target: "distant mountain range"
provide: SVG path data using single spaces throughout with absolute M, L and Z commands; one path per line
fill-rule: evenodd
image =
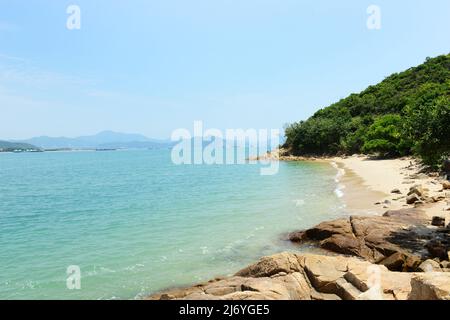
M 18 150 L 31 150 L 40 149 L 44 150 L 63 149 L 154 149 L 169 148 L 173 146 L 177 143 L 170 140 L 165 140 L 151 139 L 139 134 L 133 134 L 121 133 L 110 131 L 103 131 L 97 134 L 88 136 L 82 136 L 74 138 L 60 137 L 51 137 L 45 136 L 35 137 L 25 140 L 20 140 L 0 141 L 0 149 L 11 151 Z M 198 144 L 204 147 L 210 144 L 210 141 L 202 141 L 202 138 L 194 137 L 191 142 L 193 146 L 195 141 L 200 140 Z M 241 142 L 236 143 L 237 146 L 249 146 L 255 144 L 247 142 Z M 224 145 L 229 145 L 226 140 L 222 140 Z M 267 145 L 270 146 L 270 138 Z
M 45 136 L 35 137 L 30 139 L 17 141 L 10 141 L 10 143 L 23 143 L 32 145 L 44 149 L 59 149 L 63 148 L 78 149 L 103 149 L 107 148 L 116 149 L 145 148 L 164 148 L 172 146 L 174 144 L 169 140 L 163 140 L 151 139 L 139 134 L 129 134 L 110 131 L 104 131 L 95 135 L 87 136 L 82 136 L 74 138 L 60 137 L 51 137 Z

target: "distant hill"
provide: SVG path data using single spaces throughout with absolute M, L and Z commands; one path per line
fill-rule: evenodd
M 369 87 L 360 93 L 352 95 L 318 111 L 309 119 L 291 124 L 285 129 L 286 141 L 284 147 L 296 155 L 324 155 L 365 153 L 392 157 L 412 154 L 420 156 L 425 163 L 433 165 L 438 163 L 446 157 L 450 156 L 449 126 L 450 122 L 450 54 L 429 58 L 422 64 L 402 72 L 393 74 L 378 84 Z
M 32 144 L 44 149 L 70 148 L 75 149 L 100 148 L 157 148 L 166 147 L 171 144 L 170 140 L 161 140 L 151 139 L 139 134 L 133 134 L 121 133 L 110 131 L 104 131 L 95 135 L 87 136 L 82 136 L 74 138 L 60 137 L 54 137 L 42 136 L 20 141 L 15 141 L 13 142 L 27 143 Z
M 163 140 L 159 141 L 157 140 L 153 140 L 155 141 L 136 141 L 122 142 L 118 142 L 104 143 L 97 145 L 97 148 L 112 149 L 151 149 L 168 148 L 174 145 L 171 141 L 167 141 Z
M 0 141 L 0 152 L 10 152 L 18 150 L 22 151 L 31 150 L 39 150 L 39 148 L 31 144 L 25 143 L 16 143 L 5 141 Z
M 110 131 L 104 131 L 95 135 L 87 136 L 82 136 L 74 138 L 41 136 L 19 141 L 10 141 L 9 144 L 22 145 L 26 145 L 38 148 L 51 150 L 56 149 L 159 149 L 172 147 L 180 141 L 178 141 L 151 139 L 139 134 L 133 134 L 121 133 Z M 236 141 L 236 146 L 244 146 L 248 147 L 253 144 L 246 141 Z M 200 141 L 199 144 L 203 147 L 209 145 L 212 141 Z M 223 140 L 224 146 L 229 146 L 232 141 Z M 202 138 L 191 138 L 191 142 L 194 147 L 194 141 Z M 269 138 L 267 147 L 270 147 L 270 140 Z
M 82 136 L 74 138 L 60 137 L 53 137 L 43 136 L 35 137 L 25 140 L 13 140 L 7 143 L 11 143 L 36 146 L 42 149 L 127 149 L 152 149 L 169 148 L 180 142 L 178 141 L 151 139 L 139 134 L 129 134 L 110 131 L 104 131 L 95 135 L 87 136 Z M 255 144 L 247 141 L 236 141 L 236 146 L 244 146 L 248 147 Z M 212 143 L 209 141 L 204 141 L 199 143 L 204 147 Z M 232 141 L 223 140 L 224 146 L 229 146 Z M 195 141 L 202 138 L 191 138 L 193 146 Z M 268 139 L 267 146 L 270 147 L 270 139 Z

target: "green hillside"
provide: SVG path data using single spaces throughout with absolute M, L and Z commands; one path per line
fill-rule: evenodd
M 359 94 L 353 94 L 328 107 L 320 110 L 307 120 L 294 123 L 287 126 L 285 131 L 286 139 L 285 147 L 294 155 L 328 155 L 362 153 L 378 155 L 384 157 L 391 157 L 414 154 L 420 156 L 426 164 L 436 164 L 443 158 L 450 155 L 450 54 L 432 58 L 427 58 L 425 63 L 400 73 L 393 74 L 377 85 L 371 86 Z
M 25 143 L 14 143 L 6 141 L 0 141 L 0 152 L 5 152 L 22 151 L 31 150 L 35 151 L 40 149 L 39 148 L 33 145 Z

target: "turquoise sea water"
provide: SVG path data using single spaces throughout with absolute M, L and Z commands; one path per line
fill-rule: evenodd
M 0 154 L 0 299 L 134 299 L 168 287 L 190 284 L 221 275 L 229 275 L 262 256 L 285 250 L 299 250 L 280 238 L 283 233 L 311 226 L 325 219 L 343 214 L 342 204 L 334 192 L 336 169 L 328 164 L 318 163 L 280 163 L 279 173 L 273 176 L 260 176 L 258 165 L 175 166 L 170 159 L 170 150 L 142 150 L 134 151 Z M 81 271 L 81 290 L 69 290 L 66 286 L 66 268 L 71 265 L 78 265 Z

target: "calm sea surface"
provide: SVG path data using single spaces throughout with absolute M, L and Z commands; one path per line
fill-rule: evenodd
M 139 150 L 139 151 L 0 154 L 0 299 L 134 299 L 167 287 L 184 285 L 206 280 L 212 277 L 231 274 L 262 256 L 285 250 L 298 250 L 280 237 L 283 233 L 311 226 L 323 220 L 343 214 L 342 203 L 336 195 L 336 169 L 325 163 L 280 163 L 279 173 L 273 176 L 260 176 L 258 165 L 177 166 L 171 163 L 170 150 Z M 78 265 L 81 271 L 81 290 L 68 290 L 66 284 L 67 266 Z

